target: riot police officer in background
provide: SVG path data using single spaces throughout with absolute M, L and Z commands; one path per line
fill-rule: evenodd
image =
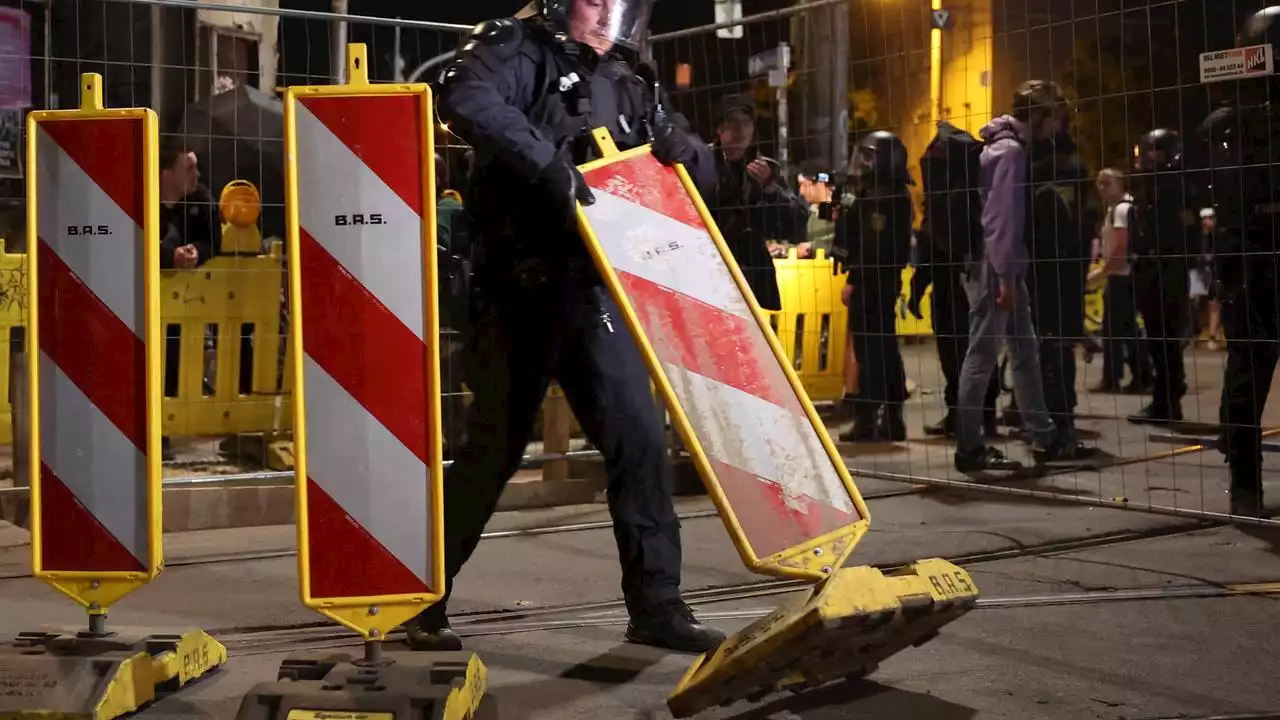
M 474 549 L 507 481 L 517 471 L 550 380 L 557 379 L 589 440 L 602 452 L 609 477 L 608 498 L 622 570 L 622 587 L 630 617 L 627 639 L 687 652 L 709 652 L 725 635 L 698 623 L 680 595 L 681 545 L 663 428 L 642 357 L 592 263 L 577 230 L 576 203 L 591 204 L 595 199 L 575 166 L 596 158 L 591 129 L 605 126 L 622 149 L 653 142 L 653 154 L 665 164 L 684 163 L 702 189 L 714 185 L 714 166 L 705 142 L 690 133 L 682 117 L 659 110 L 668 107 L 652 83 L 638 78 L 626 61 L 646 33 L 651 0 L 543 0 L 531 17 L 490 21 L 479 25 L 440 80 L 439 114 L 477 153 L 467 206 L 471 216 L 474 269 L 467 382 L 473 394 L 465 437 L 444 480 L 447 589 Z M 450 629 L 443 600 L 420 616 L 408 638 L 415 649 L 446 650 L 462 646 Z
M 1228 346 L 1220 415 L 1222 433 L 1221 446 L 1230 468 L 1232 514 L 1266 518 L 1262 487 L 1261 420 L 1280 353 L 1280 270 L 1277 266 L 1277 234 L 1280 230 L 1280 208 L 1274 195 L 1280 151 L 1276 129 L 1280 127 L 1280 79 L 1273 75 L 1236 81 L 1231 103 L 1213 112 L 1200 127 L 1199 137 L 1206 147 L 1206 177 L 1210 200 L 1216 212 L 1215 268 L 1223 304 L 1222 319 Z M 1236 44 L 1241 47 L 1280 43 L 1280 5 L 1272 5 L 1254 14 L 1245 25 Z
M 1182 343 L 1190 311 L 1189 288 L 1189 259 L 1199 243 L 1199 205 L 1193 186 L 1183 171 L 1183 147 L 1179 133 L 1161 127 L 1144 135 L 1138 145 L 1137 171 L 1131 182 L 1139 225 L 1133 245 L 1137 258 L 1134 272 L 1138 309 L 1143 319 L 1153 368 L 1154 384 L 1151 404 L 1128 419 L 1135 423 L 1168 424 L 1183 420 L 1181 401 L 1187 391 Z
M 859 394 L 854 399 L 854 425 L 840 440 L 853 442 L 902 441 L 907 438 L 902 409 L 907 397 L 906 378 L 896 332 L 896 305 L 901 287 L 901 270 L 908 264 L 914 212 L 907 185 L 915 185 L 907 170 L 907 148 L 894 133 L 878 130 L 865 136 L 855 149 L 852 167 L 856 198 L 851 209 L 838 217 L 833 255 L 837 268 L 842 264 L 848 268 L 848 281 L 841 298 L 849 308 L 849 327 L 859 370 Z

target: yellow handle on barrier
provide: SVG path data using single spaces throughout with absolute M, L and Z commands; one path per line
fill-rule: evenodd
M 83 73 L 81 77 L 81 94 L 80 109 L 88 111 L 100 111 L 104 109 L 102 86 L 102 76 L 97 73 Z

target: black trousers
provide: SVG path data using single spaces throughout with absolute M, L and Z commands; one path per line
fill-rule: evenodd
M 1262 496 L 1261 470 L 1261 421 L 1280 354 L 1280 290 L 1275 259 L 1251 256 L 1244 287 L 1226 291 L 1223 298 L 1222 321 L 1228 344 L 1223 390 L 1220 407 L 1223 447 L 1231 472 L 1232 497 Z
M 931 303 L 931 318 L 938 356 L 944 380 L 944 399 L 949 415 L 958 421 L 957 402 L 961 371 L 969 344 L 969 307 L 968 296 L 963 287 L 963 264 L 940 264 L 933 270 L 933 287 Z M 992 373 L 984 403 L 984 417 L 994 419 L 1000 391 L 1000 381 L 997 373 Z
M 849 325 L 859 372 L 859 390 L 854 406 L 864 412 L 873 412 L 876 407 L 889 403 L 900 405 L 906 401 L 906 378 L 896 330 L 896 307 L 901 288 L 901 277 L 898 271 L 863 272 L 860 279 L 863 284 L 855 286 L 850 302 Z
M 1073 254 L 1067 258 L 1037 260 L 1028 278 L 1028 288 L 1031 295 L 1034 326 L 1039 339 L 1041 370 L 1046 408 L 1054 422 L 1062 431 L 1074 426 L 1074 415 L 1078 400 L 1076 389 L 1077 371 L 1075 349 L 1084 339 L 1084 291 L 1088 265 Z
M 614 302 L 604 288 L 552 282 L 533 290 L 506 291 L 506 296 L 478 302 L 472 317 L 474 330 L 467 352 L 467 383 L 473 394 L 464 438 L 444 479 L 447 593 L 451 592 L 454 577 L 472 554 L 506 484 L 519 467 L 538 412 L 552 379 L 557 380 L 588 439 L 603 455 L 608 476 L 607 494 L 622 571 L 622 589 L 631 610 L 678 599 L 681 569 L 679 524 L 673 505 L 673 475 L 666 454 L 662 422 L 643 360 Z M 444 602 L 434 607 L 444 613 Z
M 1107 278 L 1106 292 L 1101 332 L 1103 339 L 1103 383 L 1118 385 L 1124 380 L 1126 362 L 1135 383 L 1144 384 L 1150 379 L 1150 356 L 1145 347 L 1138 325 L 1134 281 L 1132 275 L 1124 276 L 1115 275 Z
M 1182 351 L 1183 335 L 1189 315 L 1189 268 L 1185 259 L 1143 259 L 1137 263 L 1135 279 L 1139 311 L 1142 315 L 1146 332 L 1146 345 L 1152 362 L 1154 383 L 1152 406 L 1158 411 L 1167 411 L 1179 405 L 1187 390 L 1185 369 Z

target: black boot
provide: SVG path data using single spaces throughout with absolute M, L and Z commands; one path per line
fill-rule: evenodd
M 838 437 L 841 442 L 864 443 L 884 442 L 887 438 L 881 434 L 878 419 L 879 405 L 872 403 L 860 402 L 855 405 L 853 426 Z
M 1171 408 L 1157 407 L 1154 403 L 1145 407 L 1138 413 L 1127 417 L 1130 423 L 1142 425 L 1167 425 L 1182 422 L 1183 416 L 1180 401 Z
M 903 405 L 899 403 L 887 403 L 884 408 L 879 434 L 886 438 L 891 442 L 904 442 L 907 438 L 907 432 L 903 416 Z
M 725 639 L 725 633 L 699 623 L 689 606 L 680 600 L 671 600 L 657 605 L 642 605 L 631 611 L 625 638 L 630 642 L 668 649 L 679 652 L 694 653 L 708 653 L 716 649 Z
M 951 438 L 955 437 L 955 414 L 951 411 L 949 411 L 939 423 L 933 425 L 929 425 L 924 428 L 925 436 Z
M 406 638 L 408 646 L 414 651 L 435 652 L 455 652 L 463 649 L 461 638 L 450 626 L 445 605 L 441 602 L 430 607 L 406 625 Z
M 1268 517 L 1263 500 L 1260 466 L 1246 462 L 1231 468 L 1230 509 L 1230 514 L 1251 518 L 1264 519 Z

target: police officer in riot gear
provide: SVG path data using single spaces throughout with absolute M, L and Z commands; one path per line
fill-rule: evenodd
M 1215 267 L 1222 304 L 1222 320 L 1228 343 L 1223 391 L 1220 408 L 1221 446 L 1230 468 L 1231 514 L 1253 517 L 1269 517 L 1263 502 L 1261 471 L 1261 420 L 1280 353 L 1280 266 L 1277 260 L 1280 207 L 1273 193 L 1279 178 L 1280 146 L 1276 128 L 1280 128 L 1280 77 L 1273 75 L 1233 81 L 1232 103 L 1211 113 L 1197 133 L 1206 150 L 1203 178 L 1208 195 L 1205 199 L 1216 210 Z M 1268 44 L 1280 48 L 1280 5 L 1272 5 L 1254 14 L 1246 23 L 1237 43 L 1240 48 Z
M 621 148 L 653 142 L 653 154 L 665 164 L 683 163 L 702 188 L 714 183 L 708 145 L 689 132 L 683 118 L 665 111 L 653 83 L 639 79 L 627 62 L 646 32 L 651 0 L 544 0 L 530 17 L 481 23 L 442 76 L 439 89 L 439 114 L 477 153 L 468 201 L 475 254 L 467 382 L 473 394 L 464 441 L 445 477 L 446 588 L 471 555 L 507 481 L 518 468 L 550 381 L 557 380 L 590 441 L 602 452 L 609 477 L 608 498 L 622 570 L 622 588 L 631 620 L 626 635 L 632 641 L 688 652 L 709 652 L 725 635 L 698 622 L 680 596 L 681 542 L 672 500 L 673 476 L 666 457 L 664 432 L 643 359 L 592 264 L 577 230 L 576 205 L 595 202 L 576 165 L 596 158 L 590 130 L 605 126 Z M 449 629 L 444 601 L 425 611 L 409 634 L 411 647 L 442 651 L 460 647 L 458 636 Z
M 907 185 L 915 185 L 907 170 L 907 148 L 894 133 L 878 130 L 865 136 L 856 147 L 851 168 L 857 195 L 851 209 L 838 217 L 833 258 L 848 269 L 848 283 L 842 295 L 849 308 L 849 328 L 859 368 L 859 394 L 854 399 L 854 425 L 840 440 L 858 442 L 899 442 L 907 439 L 902 409 L 906 399 L 906 378 L 896 332 L 896 304 L 901 290 L 901 274 L 909 259 L 913 220 L 913 208 Z
M 1136 423 L 1166 424 L 1183 420 L 1181 401 L 1187 391 L 1182 342 L 1190 310 L 1189 291 L 1189 259 L 1199 241 L 1198 202 L 1193 187 L 1183 170 L 1183 151 L 1181 137 L 1172 130 L 1159 128 L 1141 137 L 1132 187 L 1136 202 L 1138 229 L 1133 244 L 1137 258 L 1134 272 L 1138 309 L 1143 318 L 1153 369 L 1154 384 L 1151 404 L 1129 419 Z

